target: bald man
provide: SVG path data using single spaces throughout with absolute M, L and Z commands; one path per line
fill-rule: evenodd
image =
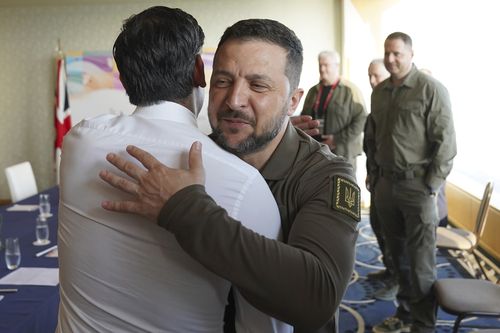
M 368 73 L 370 84 L 372 88 L 372 89 L 377 85 L 386 79 L 390 76 L 390 74 L 385 67 L 383 61 L 383 59 L 379 58 L 381 59 L 375 59 L 370 62 L 368 69 Z

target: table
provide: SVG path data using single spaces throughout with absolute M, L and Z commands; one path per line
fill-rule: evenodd
M 4 298 L 0 302 L 0 333 L 50 333 L 56 330 L 59 300 L 59 287 L 47 286 L 15 285 L 2 285 L 1 288 L 17 288 L 19 292 L 3 294 Z M 10 206 L 0 207 L 0 213 L 3 217 L 2 239 L 9 237 L 19 237 L 21 252 L 21 262 L 20 267 L 37 267 L 58 268 L 57 258 L 36 257 L 35 254 L 45 249 L 57 244 L 57 212 L 59 196 L 59 190 L 57 186 L 41 193 L 46 193 L 50 195 L 51 209 L 53 216 L 48 219 L 51 244 L 44 246 L 35 246 L 31 243 L 35 240 L 35 222 L 39 211 L 25 212 L 9 212 L 5 210 Z M 0 252 L 0 278 L 10 273 L 5 264 L 4 251 Z M 21 204 L 38 204 L 38 195 L 17 202 Z

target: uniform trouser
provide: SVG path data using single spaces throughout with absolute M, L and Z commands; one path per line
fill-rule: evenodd
M 412 332 L 434 332 L 436 317 L 436 307 L 432 287 L 436 277 L 435 254 L 435 236 L 438 219 L 435 197 L 431 197 L 429 191 L 422 178 L 418 178 L 407 180 L 394 180 L 389 178 L 381 177 L 375 187 L 375 201 L 378 213 L 386 238 L 386 245 L 393 258 L 396 273 L 399 279 L 400 288 L 397 297 L 399 304 L 396 316 L 404 320 L 410 319 L 412 323 Z
M 377 215 L 377 210 L 375 200 L 375 193 L 371 193 L 370 206 L 370 224 L 375 235 L 382 255 L 382 261 L 385 266 L 390 277 L 391 281 L 397 282 L 396 277 L 395 270 L 393 262 L 392 257 L 386 246 L 385 241 L 386 236 L 384 234 L 381 222 Z

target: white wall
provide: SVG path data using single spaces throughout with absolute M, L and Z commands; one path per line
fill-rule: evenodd
M 182 8 L 197 18 L 206 35 L 205 47 L 214 49 L 224 29 L 239 19 L 250 18 L 271 18 L 282 22 L 294 30 L 303 43 L 305 60 L 301 85 L 305 90 L 317 82 L 317 65 L 316 56 L 320 50 L 332 48 L 335 44 L 334 25 L 334 1 L 328 0 L 290 0 L 285 2 L 268 0 L 242 1 L 223 0 L 207 1 L 185 0 L 181 1 L 129 2 L 120 4 L 52 5 L 0 5 L 0 67 L 2 71 L 0 75 L 0 172 L 7 166 L 26 160 L 31 161 L 40 191 L 56 184 L 53 162 L 54 128 L 53 112 L 55 77 L 54 55 L 58 37 L 64 50 L 78 50 L 97 51 L 110 50 L 121 26 L 122 20 L 152 5 L 163 5 Z M 0 198 L 10 197 L 4 175 L 0 175 Z

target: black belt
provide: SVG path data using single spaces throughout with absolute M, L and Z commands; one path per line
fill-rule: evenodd
M 422 177 L 425 176 L 425 170 L 421 169 L 414 170 L 398 171 L 394 171 L 386 169 L 380 168 L 379 170 L 379 174 L 381 177 L 388 178 L 394 180 L 409 180 Z

